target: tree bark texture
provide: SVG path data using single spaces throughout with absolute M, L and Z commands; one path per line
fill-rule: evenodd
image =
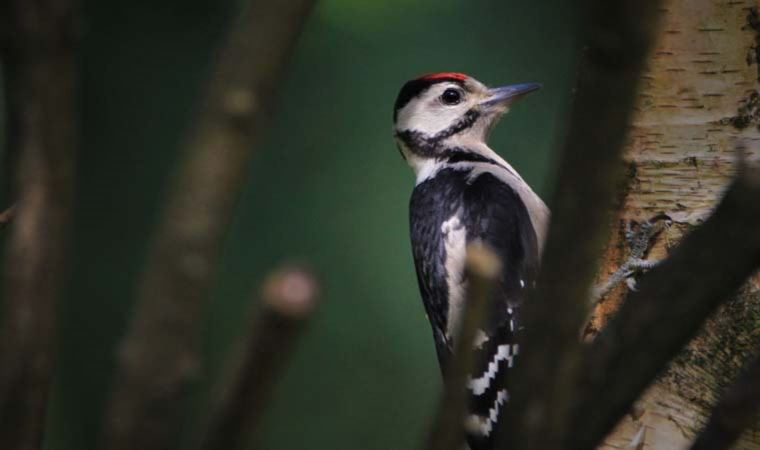
M 627 225 L 665 213 L 673 220 L 653 241 L 649 253 L 649 259 L 663 258 L 688 230 L 710 214 L 737 169 L 737 144 L 745 142 L 744 158 L 760 161 L 760 21 L 758 0 L 666 0 L 662 28 L 642 81 L 625 155 L 628 182 L 620 200 L 622 208 L 614 219 L 613 234 L 605 258 L 601 279 L 611 274 L 627 255 L 625 232 Z M 734 299 L 728 301 L 642 398 L 631 413 L 606 440 L 600 449 L 640 448 L 650 450 L 686 449 L 709 417 L 710 410 L 725 389 L 748 361 L 760 341 L 760 276 L 754 276 Z M 585 333 L 592 337 L 617 308 L 625 289 L 619 287 L 598 305 Z M 760 450 L 760 422 L 759 418 L 744 434 L 735 449 Z

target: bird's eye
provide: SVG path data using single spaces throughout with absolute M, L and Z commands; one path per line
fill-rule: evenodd
M 447 105 L 455 105 L 461 102 L 462 98 L 462 92 L 454 88 L 450 88 L 445 90 L 442 94 L 440 98 L 443 103 Z

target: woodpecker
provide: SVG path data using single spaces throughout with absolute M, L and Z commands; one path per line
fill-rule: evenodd
M 468 283 L 463 270 L 467 244 L 482 243 L 494 250 L 502 261 L 503 268 L 484 329 L 479 331 L 475 342 L 477 365 L 468 380 L 469 408 L 464 428 L 472 450 L 490 450 L 493 446 L 494 435 L 504 405 L 511 397 L 505 385 L 507 376 L 519 357 L 518 335 L 521 331 L 520 310 L 527 289 L 534 285 L 549 217 L 549 209 L 515 169 L 486 144 L 489 132 L 515 101 L 540 88 L 537 82 L 490 88 L 463 73 L 445 72 L 426 75 L 408 82 L 401 88 L 394 106 L 394 137 L 400 153 L 415 173 L 416 179 L 410 202 L 410 231 L 413 257 L 423 304 L 431 326 L 440 367 L 443 373 L 453 353 L 455 337 Z

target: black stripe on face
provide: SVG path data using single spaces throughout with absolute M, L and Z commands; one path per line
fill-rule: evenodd
M 398 111 L 408 104 L 411 100 L 415 98 L 435 84 L 443 82 L 452 82 L 464 87 L 464 81 L 457 78 L 442 77 L 440 78 L 422 78 L 409 81 L 403 85 L 397 97 L 394 107 L 394 112 L 393 119 L 395 124 L 398 115 Z
M 448 128 L 436 134 L 434 138 L 440 141 L 463 131 L 473 126 L 474 124 L 480 116 L 480 112 L 475 109 L 469 109 L 461 119 Z
M 396 135 L 413 153 L 426 157 L 435 156 L 443 151 L 441 143 L 443 140 L 461 132 L 473 126 L 480 116 L 480 112 L 475 109 L 469 109 L 462 118 L 448 128 L 441 131 L 432 136 L 428 136 L 418 131 L 408 130 L 397 132 Z

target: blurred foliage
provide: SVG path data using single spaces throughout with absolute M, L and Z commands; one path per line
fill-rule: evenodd
M 190 436 L 204 410 L 210 386 L 255 308 L 250 294 L 270 268 L 284 260 L 308 261 L 323 278 L 325 298 L 274 397 L 275 401 L 257 441 L 260 449 L 413 449 L 422 439 L 441 385 L 428 324 L 419 297 L 408 240 L 407 206 L 414 179 L 396 150 L 391 135 L 391 109 L 398 89 L 407 78 L 442 69 L 468 72 L 488 84 L 540 81 L 545 88 L 517 106 L 495 131 L 491 143 L 541 194 L 553 147 L 560 136 L 575 64 L 574 44 L 578 13 L 574 1 L 430 0 L 326 0 L 321 2 L 307 27 L 281 91 L 270 129 L 263 137 L 229 237 L 202 342 L 205 358 L 200 380 L 186 405 L 188 414 L 183 436 Z M 223 31 L 239 1 L 170 0 L 165 2 L 86 0 L 82 95 L 83 143 L 80 154 L 70 284 L 61 308 L 59 361 L 49 418 L 47 450 L 95 450 L 118 344 L 127 323 L 137 280 L 182 136 L 188 128 Z

